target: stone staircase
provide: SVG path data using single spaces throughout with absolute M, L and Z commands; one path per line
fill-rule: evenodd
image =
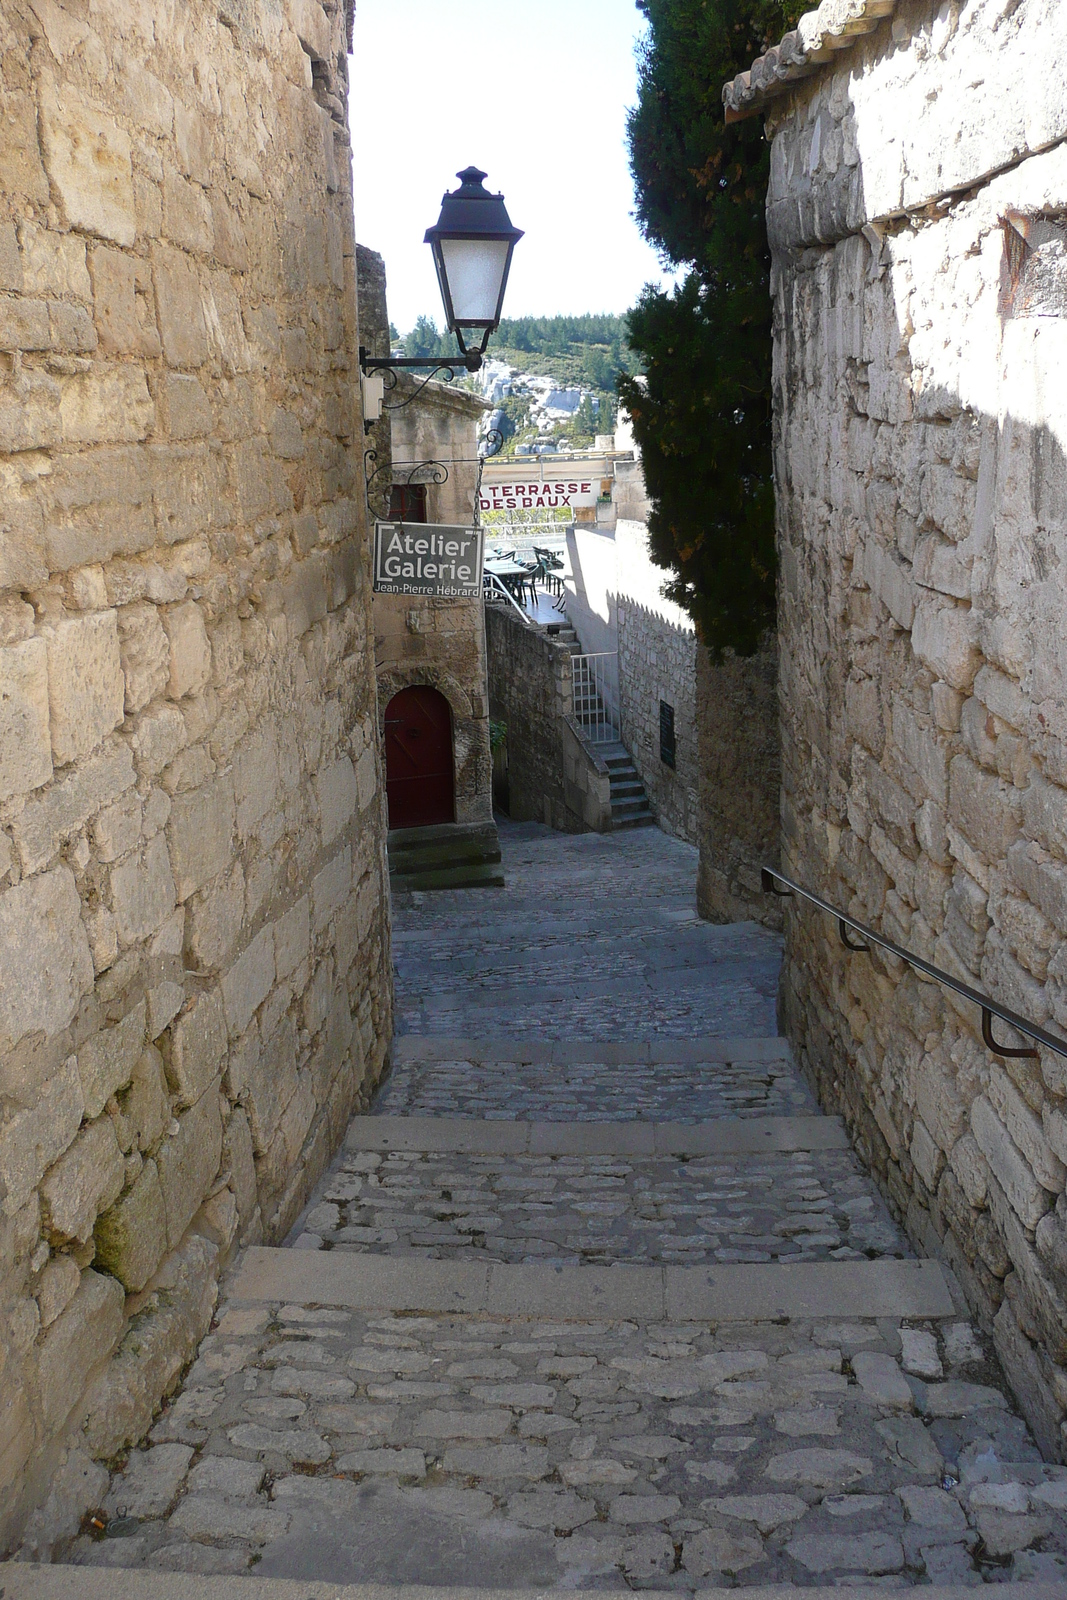
M 627 748 L 618 739 L 595 746 L 609 768 L 613 830 L 651 826 L 656 823 L 641 777 Z M 589 729 L 602 725 L 607 714 L 603 700 L 594 687 L 576 680 L 573 691 L 573 714 L 579 725 Z M 572 656 L 582 656 L 583 650 L 575 629 L 568 624 L 549 627 L 550 634 L 570 649 Z
M 444 824 L 427 827 L 390 831 L 387 838 L 391 888 L 394 892 L 404 890 L 424 891 L 482 887 L 503 887 L 504 881 L 499 839 L 495 822 L 475 824 Z
M 609 769 L 613 831 L 634 828 L 653 826 L 655 821 L 642 780 L 626 747 L 620 741 L 598 747 Z
M 736 933 L 693 922 L 690 908 L 648 888 L 648 862 L 690 858 L 675 840 L 654 857 L 647 836 L 583 836 L 559 846 L 529 826 L 513 829 L 507 890 L 481 903 L 437 897 L 397 914 L 398 949 L 424 951 L 419 967 L 399 966 L 397 985 L 433 1018 L 459 986 L 471 996 L 498 982 L 496 1031 L 477 1038 L 402 1034 L 371 1114 L 357 1117 L 286 1248 L 247 1248 L 228 1279 L 213 1330 L 145 1444 L 99 1488 L 98 1525 L 63 1550 L 65 1564 L 0 1566 L 3 1600 L 507 1600 L 576 1589 L 709 1599 L 741 1587 L 755 1599 L 871 1595 L 874 1587 L 920 1585 L 931 1600 L 961 1600 L 965 1586 L 1010 1580 L 1026 1600 L 1067 1594 L 1067 1469 L 1045 1465 L 1007 1396 L 988 1343 L 970 1324 L 952 1277 L 936 1261 L 916 1259 L 835 1118 L 820 1115 L 781 1038 L 662 1034 L 659 1001 L 694 990 L 686 953 L 738 950 Z M 573 918 L 574 862 L 583 862 L 605 912 L 584 937 L 610 949 L 614 983 L 640 996 L 633 932 L 657 950 L 643 1010 L 611 1038 L 592 1009 L 578 1038 L 578 994 L 559 962 L 553 855 L 565 851 L 559 915 Z M 546 1025 L 499 978 L 513 939 L 532 1003 L 554 977 L 575 1004 L 546 1007 Z M 453 973 L 451 950 L 477 946 L 481 967 Z M 626 906 L 608 905 L 610 885 L 629 888 Z

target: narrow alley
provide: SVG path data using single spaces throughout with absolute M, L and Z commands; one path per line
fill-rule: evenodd
M 398 1020 L 392 1067 L 367 1115 L 359 1117 L 284 1248 L 246 1250 L 225 1282 L 215 1326 L 147 1440 L 98 1491 L 106 1532 L 83 1533 L 62 1566 L 5 1567 L 8 1600 L 189 1595 L 176 1574 L 204 1574 L 198 1597 L 273 1596 L 274 1585 L 224 1577 L 302 1580 L 276 1594 L 332 1600 L 341 1584 L 686 1591 L 738 1585 L 945 1584 L 1061 1579 L 1067 1567 L 1067 1468 L 1044 1464 L 947 1272 L 915 1256 L 849 1147 L 839 1120 L 822 1115 L 773 1028 L 779 940 L 754 924 L 701 924 L 691 906 L 696 851 L 658 832 L 562 837 L 533 824 L 501 827 L 506 889 L 399 896 L 394 908 Z

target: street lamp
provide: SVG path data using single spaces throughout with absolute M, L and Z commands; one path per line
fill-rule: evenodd
M 442 357 L 400 358 L 375 358 L 360 349 L 360 365 L 363 373 L 395 369 L 465 367 L 468 372 L 479 371 L 490 334 L 499 326 L 514 247 L 524 233 L 512 226 L 502 195 L 493 195 L 483 187 L 484 172 L 472 165 L 459 173 L 460 189 L 444 194 L 438 224 L 426 231 L 425 240 L 432 248 L 448 329 L 455 334 L 462 357 L 454 362 Z

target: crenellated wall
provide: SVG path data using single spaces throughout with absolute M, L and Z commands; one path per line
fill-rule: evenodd
M 0 14 L 0 1549 L 22 1533 L 39 1553 L 100 1486 L 93 1464 L 139 1439 L 209 1323 L 219 1272 L 236 1241 L 282 1237 L 380 1070 L 391 1031 L 388 921 L 362 470 L 344 8 L 335 0 L 186 0 L 180 8 L 102 0 L 6 0 Z
M 964 6 L 901 0 L 876 30 L 770 104 L 777 481 L 781 575 L 779 619 L 783 771 L 783 863 L 787 871 L 897 941 L 1033 1019 L 1067 1034 L 1067 658 L 1063 648 L 1067 534 L 1067 105 L 1062 93 L 1067 11 L 1044 0 L 974 0 Z M 950 1260 L 975 1311 L 993 1326 L 1004 1366 L 1047 1455 L 1067 1455 L 1067 1062 L 1053 1053 L 1004 1060 L 983 1045 L 978 1011 L 890 959 L 846 953 L 830 917 L 790 908 L 783 1007 L 790 1034 L 828 1109 L 840 1109 L 915 1239 Z

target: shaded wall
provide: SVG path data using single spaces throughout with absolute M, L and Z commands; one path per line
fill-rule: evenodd
M 55 1480 L 53 1499 L 28 1525 L 29 1547 L 45 1554 L 107 1480 L 92 1464 L 139 1440 L 209 1324 L 220 1269 L 236 1241 L 282 1237 L 379 1072 L 391 1030 L 389 956 L 358 400 L 345 19 L 335 0 L 141 7 L 110 0 L 65 7 L 14 1 L 0 9 L 0 999 L 0 1544 L 10 1543 Z
M 696 905 L 702 917 L 718 922 L 753 919 L 772 927 L 782 927 L 780 902 L 761 891 L 760 867 L 779 865 L 780 756 L 776 642 L 770 639 L 756 656 L 746 659 L 730 656 L 713 663 L 705 647 L 696 647 L 696 717 L 699 781 L 698 840 L 700 851 Z
M 775 105 L 769 216 L 773 255 L 783 771 L 783 864 L 802 881 L 923 956 L 1034 1019 L 1067 1031 L 1067 660 L 1063 647 L 1067 526 L 1067 231 L 1067 103 L 1063 100 L 1067 14 L 1040 0 L 1014 8 L 983 0 L 958 8 L 911 2 L 827 70 Z M 1058 1055 L 1003 1060 L 983 1045 L 978 1011 L 886 959 L 845 953 L 828 917 L 790 909 L 783 1007 L 789 1031 L 826 1107 L 841 1110 L 915 1241 L 948 1257 L 976 1313 L 992 1327 L 1007 1373 L 1047 1455 L 1062 1456 L 1067 1381 L 1067 1074 Z

